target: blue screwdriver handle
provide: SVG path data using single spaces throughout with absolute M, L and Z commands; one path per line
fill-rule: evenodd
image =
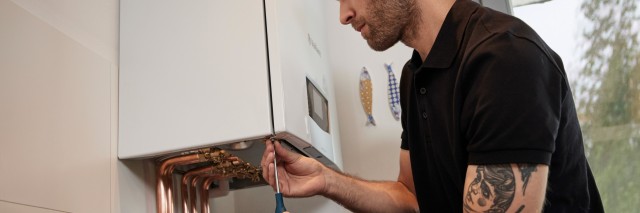
M 276 206 L 275 213 L 282 213 L 286 211 L 286 209 L 284 205 L 282 193 L 277 193 L 275 194 L 276 202 Z

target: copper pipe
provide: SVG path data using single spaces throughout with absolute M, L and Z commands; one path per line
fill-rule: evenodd
M 190 183 L 189 190 L 190 194 L 194 195 L 192 200 L 191 198 L 190 201 L 191 213 L 196 213 L 200 212 L 198 209 L 198 205 L 196 205 L 197 201 L 197 195 L 198 190 L 201 186 L 201 183 L 203 183 L 207 177 L 214 175 L 215 174 L 208 174 L 204 173 L 206 174 L 201 174 L 192 178 Z M 204 202 L 203 201 L 203 197 L 202 194 L 199 194 L 200 199 L 200 203 Z M 210 167 L 212 169 L 208 171 L 212 171 L 218 168 Z
M 185 174 L 182 179 L 181 186 L 182 203 L 182 207 L 183 213 L 190 213 L 190 210 L 188 202 L 189 199 L 194 199 L 189 197 L 189 196 L 193 196 L 188 193 L 188 181 L 189 183 L 192 177 L 188 176 Z
M 198 213 L 198 209 L 196 204 L 197 198 L 197 196 L 196 191 L 199 180 L 203 178 L 199 176 L 197 176 L 192 178 L 191 183 L 189 188 L 190 194 L 194 195 L 192 200 L 191 198 L 190 201 L 191 213 Z
M 213 170 L 215 168 L 212 166 L 204 166 L 206 167 L 201 167 L 193 169 L 188 171 L 183 175 L 181 184 L 182 202 L 182 208 L 184 213 L 189 213 L 191 210 L 191 206 L 193 206 L 190 202 L 190 200 L 194 200 L 194 202 L 197 198 L 195 194 L 195 191 L 190 193 L 189 191 L 191 191 L 189 187 L 189 186 L 193 178 L 202 173 L 209 172 Z
M 176 164 L 186 164 L 201 161 L 202 158 L 200 154 L 190 154 L 190 155 L 174 157 L 166 160 L 161 163 L 158 170 L 156 200 L 157 198 L 157 213 L 173 213 L 173 206 L 172 183 L 172 174 Z
M 201 179 L 204 186 L 200 186 L 201 190 L 200 199 L 202 206 L 201 212 L 209 212 L 208 193 L 208 188 L 213 181 L 240 175 L 241 178 L 245 178 L 247 174 L 247 170 L 241 170 L 238 174 L 235 167 L 250 166 L 248 163 L 244 164 L 242 160 L 235 156 L 227 154 L 224 151 L 217 148 L 210 148 L 189 152 L 179 156 L 162 159 L 158 167 L 157 177 L 157 190 L 156 194 L 157 204 L 157 213 L 173 213 L 176 207 L 182 207 L 184 213 L 188 213 L 190 208 L 192 213 L 198 213 L 196 202 L 198 197 L 197 190 L 198 184 Z M 183 177 L 180 185 L 182 197 L 182 205 L 175 205 L 174 201 L 173 182 L 173 172 L 176 167 L 191 164 L 199 163 L 209 161 L 214 165 L 190 170 Z M 258 170 L 253 170 L 249 169 L 250 177 L 258 179 Z M 233 173 L 227 173 L 228 167 L 233 167 Z M 227 184 L 226 194 L 228 192 L 228 181 Z M 208 173 L 201 175 L 197 174 Z
M 200 180 L 209 176 L 213 174 L 201 174 L 204 173 L 211 172 L 219 168 L 212 166 L 207 169 L 203 169 L 201 173 L 199 173 L 200 175 L 193 176 L 190 181 L 188 185 L 188 189 L 189 193 L 192 197 L 190 196 L 189 202 L 189 206 L 191 210 L 191 213 L 198 213 L 198 205 L 196 205 L 197 201 L 197 190 Z M 226 158 L 236 161 L 238 160 L 238 158 L 234 156 L 230 156 L 232 157 Z M 201 201 L 202 203 L 202 198 Z
M 158 213 L 174 213 L 174 208 L 172 188 L 172 176 L 175 166 L 195 163 L 207 161 L 210 156 L 211 149 L 204 149 L 196 153 L 174 157 L 161 161 L 159 166 L 157 175 L 156 204 Z
M 209 189 L 212 183 L 217 180 L 221 180 L 226 179 L 226 177 L 218 175 L 214 175 L 212 176 L 206 177 L 203 181 L 203 182 L 200 189 L 200 193 L 201 201 L 200 199 L 201 205 L 201 213 L 210 213 L 209 194 Z
M 202 190 L 203 186 L 206 184 L 210 185 L 212 181 L 220 179 L 229 178 L 228 176 L 224 176 L 219 174 L 209 173 L 205 172 L 193 177 L 189 185 L 189 190 L 193 197 L 190 201 L 191 213 L 205 212 L 209 212 L 208 201 L 209 197 L 208 196 L 208 188 L 206 193 L 203 193 Z M 201 209 L 199 211 L 198 209 L 196 193 L 199 195 L 200 200 L 200 204 Z M 219 168 L 211 167 L 210 168 L 209 172 Z M 208 180 L 209 184 L 204 182 L 209 178 L 213 178 L 213 180 Z M 225 189 L 228 191 L 228 184 Z M 202 206 L 206 204 L 208 206 Z

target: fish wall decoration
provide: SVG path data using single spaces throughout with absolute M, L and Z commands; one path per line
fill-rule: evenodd
M 367 71 L 366 67 L 363 67 L 360 76 L 360 97 L 362 105 L 367 117 L 367 121 L 366 124 L 367 126 L 371 125 L 376 126 L 375 121 L 372 114 L 372 83 L 371 78 L 368 71 Z
M 385 67 L 388 73 L 388 98 L 390 109 L 395 120 L 400 120 L 401 112 L 400 101 L 400 97 L 398 85 L 396 78 L 392 69 L 392 63 L 385 63 Z

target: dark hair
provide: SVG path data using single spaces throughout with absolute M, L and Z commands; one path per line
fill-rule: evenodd
M 512 168 L 509 164 L 500 164 L 502 165 L 481 166 L 484 171 L 484 179 L 488 182 L 494 187 L 494 191 L 495 195 L 494 204 L 487 212 L 494 213 L 503 213 L 508 209 L 512 202 L 514 197 L 515 191 L 515 179 Z M 478 172 L 480 172 L 480 167 L 478 167 Z

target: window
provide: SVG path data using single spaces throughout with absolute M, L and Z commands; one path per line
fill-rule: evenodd
M 513 14 L 532 26 L 547 43 L 562 57 L 574 94 L 585 141 L 585 149 L 607 212 L 637 212 L 640 207 L 640 150 L 638 146 L 640 141 L 640 46 L 639 42 L 640 26 L 639 0 L 546 0 L 541 2 L 513 7 Z

